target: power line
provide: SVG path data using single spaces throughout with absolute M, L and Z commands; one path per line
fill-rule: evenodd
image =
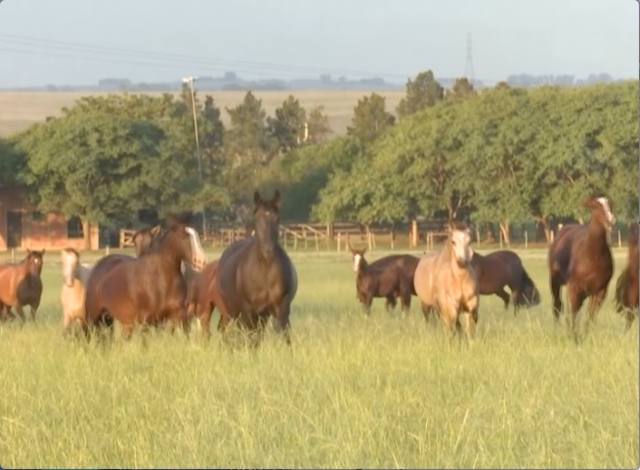
M 318 73 L 329 73 L 341 75 L 354 75 L 371 77 L 406 78 L 404 74 L 388 73 L 375 73 L 359 70 L 325 68 L 320 66 L 283 64 L 218 58 L 136 49 L 108 47 L 92 44 L 86 44 L 10 34 L 0 33 L 2 43 L 14 47 L 18 46 L 22 49 L 5 50 L 21 54 L 34 54 L 41 50 L 49 54 L 48 50 L 67 55 L 79 54 L 84 58 L 91 56 L 94 61 L 98 59 L 97 54 L 104 60 L 110 59 L 111 62 L 132 63 L 125 60 L 135 58 L 138 65 L 143 58 L 146 64 L 160 65 L 164 66 L 172 64 L 204 66 L 210 69 L 234 68 L 243 71 L 255 72 Z

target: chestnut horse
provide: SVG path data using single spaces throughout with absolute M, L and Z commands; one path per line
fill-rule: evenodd
M 585 299 L 589 296 L 589 319 L 586 326 L 588 327 L 605 298 L 609 282 L 613 273 L 613 259 L 607 239 L 607 233 L 611 228 L 615 220 L 606 197 L 593 197 L 586 200 L 584 205 L 591 210 L 591 219 L 587 225 L 570 224 L 562 228 L 551 245 L 548 254 L 548 262 L 550 273 L 550 284 L 554 302 L 553 311 L 555 319 L 559 320 L 562 309 L 560 290 L 563 285 L 567 285 L 570 308 L 569 325 L 573 333 L 577 335 L 576 317 Z
M 540 294 L 534 283 L 526 271 L 519 256 L 515 252 L 508 250 L 499 250 L 483 256 L 475 251 L 472 258 L 472 264 L 476 271 L 478 280 L 479 294 L 484 295 L 498 295 L 503 301 L 506 310 L 511 300 L 514 308 L 514 316 L 520 306 L 528 307 L 540 304 Z M 510 296 L 504 288 L 508 286 L 511 292 Z
M 41 274 L 45 250 L 39 251 L 35 251 L 27 250 L 27 255 L 22 262 L 15 264 L 0 265 L 0 316 L 6 318 L 13 317 L 10 307 L 15 307 L 16 311 L 22 320 L 26 319 L 22 308 L 27 305 L 30 306 L 31 318 L 34 322 L 40 302 L 43 288 L 41 278 Z
M 101 259 L 94 267 L 86 287 L 86 315 L 85 332 L 89 334 L 88 327 L 105 326 L 112 327 L 114 319 L 121 323 L 124 337 L 129 338 L 136 325 L 158 325 L 168 319 L 172 319 L 174 326 L 180 322 L 186 330 L 188 325 L 185 307 L 186 285 L 181 273 L 181 262 L 189 263 L 198 270 L 204 263 L 196 231 L 179 221 L 172 221 L 170 225 L 148 252 L 137 258 L 124 255 L 110 255 Z
M 279 223 L 280 193 L 276 190 L 274 198 L 270 201 L 263 200 L 257 190 L 254 195 L 255 234 L 247 238 L 235 242 L 224 250 L 218 262 L 215 286 L 221 300 L 218 306 L 221 314 L 219 328 L 223 333 L 230 321 L 238 318 L 240 326 L 258 334 L 256 344 L 260 340 L 269 317 L 273 315 L 275 330 L 283 334 L 287 343 L 290 344 L 289 333 L 290 324 L 289 319 L 291 303 L 297 291 L 297 276 L 294 266 L 285 251 L 279 243 Z
M 627 330 L 630 328 L 635 318 L 639 312 L 639 277 L 640 265 L 638 245 L 639 241 L 638 232 L 638 224 L 633 223 L 631 227 L 629 240 L 628 259 L 628 264 L 622 272 L 619 277 L 616 284 L 616 310 L 620 313 L 625 312 L 627 320 L 626 325 Z
M 365 309 L 366 314 L 370 314 L 371 305 L 374 297 L 385 297 L 387 311 L 395 308 L 398 298 L 400 298 L 402 309 L 406 312 L 410 309 L 411 295 L 416 295 L 413 283 L 414 273 L 419 261 L 417 257 L 409 255 L 393 255 L 384 257 L 369 264 L 364 257 L 366 249 L 354 249 L 349 245 L 353 258 L 353 268 L 356 273 L 356 296 Z
M 190 315 L 194 315 L 199 321 L 204 334 L 208 338 L 210 334 L 210 322 L 212 314 L 216 306 L 221 304 L 221 300 L 216 287 L 217 280 L 218 260 L 207 264 L 198 277 L 194 279 L 193 286 L 189 291 L 188 308 Z M 222 317 L 217 328 L 222 329 Z
M 414 280 L 415 290 L 423 305 L 423 311 L 427 320 L 431 310 L 437 311 L 446 328 L 451 334 L 455 333 L 454 327 L 459 334 L 463 328 L 468 340 L 474 336 L 478 317 L 479 298 L 477 276 L 471 263 L 473 252 L 470 246 L 470 231 L 464 227 L 450 227 L 448 237 L 444 247 L 440 252 L 423 256 L 420 260 L 415 271 Z M 464 315 L 462 327 L 460 321 Z

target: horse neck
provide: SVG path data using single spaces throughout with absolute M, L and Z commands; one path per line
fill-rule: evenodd
M 358 268 L 358 274 L 366 274 L 366 273 L 368 270 L 369 265 L 365 258 L 364 259 L 364 255 L 361 255 L 361 257 Z
M 174 251 L 168 242 L 164 241 L 158 248 L 156 251 L 146 254 L 147 257 L 159 259 L 162 265 L 168 268 L 168 270 L 172 271 L 181 272 L 181 262 L 183 261 L 182 256 L 179 255 L 175 249 Z
M 79 264 L 78 265 L 74 272 L 74 278 L 78 280 L 82 283 L 86 285 L 89 277 L 91 273 L 91 268 L 86 267 Z
M 447 243 L 448 246 L 442 251 L 441 255 L 446 261 L 454 272 L 461 272 L 466 270 L 466 268 L 459 265 L 451 247 L 451 243 Z
M 587 227 L 587 245 L 594 247 L 602 246 L 607 244 L 607 232 L 605 227 L 598 221 L 596 217 L 592 216 L 590 221 Z

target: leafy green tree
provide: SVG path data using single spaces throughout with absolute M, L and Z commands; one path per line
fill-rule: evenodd
M 324 106 L 316 106 L 309 112 L 308 119 L 308 143 L 312 144 L 316 144 L 324 142 L 331 132 L 328 116 L 324 112 Z
M 456 79 L 450 93 L 447 96 L 452 99 L 466 99 L 476 95 L 476 92 L 472 83 L 465 77 Z
M 16 146 L 14 142 L 0 138 L 0 186 L 6 185 L 9 186 L 20 184 L 21 180 L 21 174 L 25 165 L 25 157 Z
M 406 97 L 401 100 L 397 107 L 397 112 L 400 119 L 404 118 L 428 107 L 433 106 L 444 98 L 444 89 L 436 80 L 432 71 L 428 70 L 418 74 L 414 80 L 409 79 L 406 85 Z
M 359 100 L 354 109 L 354 115 L 352 119 L 352 125 L 347 129 L 347 133 L 356 137 L 363 143 L 369 143 L 373 141 L 387 129 L 393 125 L 395 121 L 394 116 L 385 110 L 385 98 L 373 92 L 370 96 L 366 96 Z
M 278 150 L 282 152 L 286 152 L 300 145 L 304 136 L 306 117 L 306 111 L 292 95 L 289 95 L 279 108 L 275 109 L 275 117 L 267 117 L 267 124 L 270 132 L 277 143 Z
M 274 143 L 266 125 L 266 113 L 262 105 L 262 101 L 257 99 L 250 90 L 245 96 L 243 102 L 234 108 L 225 108 L 230 116 L 231 126 L 226 135 L 226 152 L 232 166 L 245 165 L 255 166 L 268 163 L 273 154 Z

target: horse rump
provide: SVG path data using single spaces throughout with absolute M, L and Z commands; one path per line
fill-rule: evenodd
M 533 281 L 525 270 L 523 268 L 521 286 L 515 299 L 514 300 L 514 304 L 519 307 L 532 307 L 540 304 L 540 294 Z

